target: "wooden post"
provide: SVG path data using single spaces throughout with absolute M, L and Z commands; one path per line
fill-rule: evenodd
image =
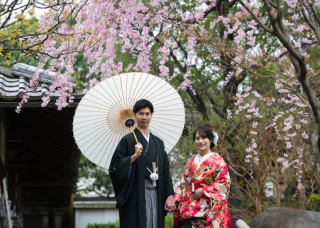
M 74 221 L 75 223 L 74 216 L 74 195 L 72 192 L 71 197 L 71 199 L 69 209 L 70 216 L 69 214 L 70 220 L 70 228 L 74 228 Z
M 48 228 L 56 228 L 55 221 L 55 214 L 54 209 L 52 206 L 48 208 Z
M 153 169 L 153 173 L 157 172 L 156 171 L 156 163 L 154 162 L 152 162 Z

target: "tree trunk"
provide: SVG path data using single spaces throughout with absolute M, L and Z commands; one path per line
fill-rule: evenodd
M 256 216 L 258 216 L 261 212 L 261 196 L 258 192 L 256 198 Z
M 302 179 L 301 183 L 303 187 L 302 189 L 298 190 L 299 192 L 298 191 L 299 201 L 299 209 L 304 210 L 306 209 L 306 200 L 305 185 L 305 179 L 304 175 L 302 175 Z
M 277 197 L 276 199 L 277 207 L 280 207 L 280 194 L 279 181 L 280 183 L 279 176 L 278 163 L 276 159 L 276 156 L 274 155 L 275 162 L 275 166 L 276 180 L 276 193 Z
M 315 178 L 317 185 L 318 192 L 320 192 L 320 153 L 317 153 L 318 150 L 319 152 L 318 142 L 319 134 L 316 126 L 317 126 L 315 118 L 312 118 L 309 127 L 311 130 L 311 139 L 313 155 L 315 156 L 314 163 L 313 171 L 314 171 Z M 320 210 L 320 202 L 319 204 L 319 212 Z
M 258 216 L 261 212 L 261 198 L 262 198 L 261 196 L 263 192 L 264 191 L 262 191 L 264 187 L 264 183 L 261 182 L 261 177 L 260 168 L 258 164 L 257 163 L 256 168 L 257 181 L 258 187 L 257 185 L 256 202 L 256 216 Z
M 242 201 L 241 201 L 236 198 L 237 197 L 241 198 L 243 198 L 244 197 L 241 191 L 238 187 L 237 176 L 231 169 L 229 169 L 229 173 L 231 180 L 232 187 L 230 189 L 230 196 L 232 196 L 228 198 L 228 204 L 229 204 L 233 207 L 239 210 L 244 210 Z M 239 214 L 237 212 L 231 211 L 230 210 L 231 219 L 233 227 L 236 227 L 236 222 L 239 218 Z M 233 155 L 233 149 L 227 149 L 227 151 L 230 157 L 232 163 L 235 163 L 235 159 Z M 233 195 L 236 196 L 236 197 L 232 197 Z M 229 167 L 228 161 L 227 164 Z
M 306 147 L 304 146 L 302 146 L 302 157 L 300 161 L 302 162 L 302 165 L 298 167 L 300 168 L 297 170 L 302 171 L 301 183 L 302 187 L 300 190 L 298 188 L 299 203 L 299 207 L 301 210 L 305 210 L 306 208 L 306 193 L 305 186 L 306 188 L 305 181 L 305 171 L 306 173 L 305 164 L 306 160 L 305 157 L 305 153 Z M 301 144 L 303 144 L 303 142 L 301 139 Z

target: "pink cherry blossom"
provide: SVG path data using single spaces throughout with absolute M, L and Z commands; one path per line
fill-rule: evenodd
M 301 135 L 303 138 L 308 139 L 309 137 L 305 132 L 305 130 Z
M 301 48 L 301 43 L 298 41 L 293 42 L 295 43 L 295 47 L 297 48 Z
M 252 128 L 256 128 L 258 124 L 257 120 L 256 122 L 255 120 L 252 125 Z
M 311 44 L 312 42 L 313 41 L 306 38 L 304 38 L 303 41 L 304 43 Z M 309 56 L 308 54 L 307 56 Z
M 304 119 L 300 119 L 300 122 L 306 124 L 308 123 L 308 121 Z
M 281 89 L 277 91 L 279 91 L 279 93 L 286 93 L 290 92 L 286 89 Z
M 227 109 L 227 113 L 228 113 L 227 119 L 231 119 L 232 118 L 232 114 L 230 109 Z
M 297 14 L 295 14 L 291 17 L 293 18 L 291 19 L 296 21 L 297 20 L 299 15 Z

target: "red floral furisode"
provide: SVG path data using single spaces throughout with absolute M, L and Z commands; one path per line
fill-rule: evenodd
M 174 227 L 177 228 L 181 225 L 181 221 L 188 219 L 197 217 L 200 218 L 206 218 L 206 222 L 204 227 L 223 228 L 232 228 L 232 226 L 229 211 L 227 206 L 228 196 L 230 185 L 230 178 L 227 165 L 221 156 L 216 153 L 212 153 L 200 166 L 197 170 L 198 164 L 195 163 L 195 159 L 196 155 L 189 160 L 186 165 L 184 174 L 178 187 L 175 192 L 175 196 L 174 197 L 179 206 L 174 213 Z M 192 183 L 194 183 L 195 189 L 202 188 L 205 195 L 197 200 L 191 199 L 192 187 Z

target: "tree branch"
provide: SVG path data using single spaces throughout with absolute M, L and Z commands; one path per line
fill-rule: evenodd
M 308 2 L 309 6 L 311 9 L 314 15 L 314 16 L 316 19 L 318 23 L 318 26 L 320 26 L 320 21 L 319 17 L 318 17 L 316 12 L 312 4 Z
M 220 4 L 222 4 L 220 3 L 224 0 L 218 0 L 216 3 L 216 5 L 211 7 L 211 8 L 205 11 L 204 14 L 203 18 L 204 18 L 209 14 L 214 11 L 218 9 L 217 8 L 216 6 Z M 193 20 L 188 20 L 182 23 L 189 24 L 194 24 L 198 22 L 196 19 L 191 19 Z M 169 18 L 167 19 L 171 21 L 182 22 L 182 18 L 178 17 L 173 19 Z
M 197 71 L 199 77 L 204 87 L 204 92 L 209 99 L 212 105 L 215 112 L 222 118 L 223 118 L 223 113 L 220 109 L 216 108 L 219 106 L 218 105 L 214 99 L 210 92 L 209 86 L 207 81 L 200 71 L 195 67 L 197 66 L 192 67 Z
M 253 11 L 246 6 L 246 4 L 244 4 L 242 0 L 237 0 L 251 15 L 260 26 L 266 31 L 271 34 L 274 34 L 274 31 L 266 27 L 253 12 Z
M 270 0 L 269 1 L 269 3 L 273 8 L 278 9 L 278 6 Z
M 207 109 L 203 100 L 201 96 L 200 98 L 200 92 L 194 88 L 196 94 L 189 88 L 187 88 L 186 91 L 190 97 L 193 101 L 198 111 L 201 112 L 204 118 L 204 119 L 209 120 L 209 115 L 208 117 Z M 171 49 L 170 51 L 170 55 L 173 59 L 176 66 L 178 66 L 179 70 L 183 73 L 185 74 L 187 70 L 187 68 L 186 66 L 182 66 L 181 64 L 173 53 Z M 152 33 L 151 34 L 160 45 L 161 46 L 163 46 L 163 42 L 162 42 L 156 37 L 154 37 Z M 180 43 L 180 47 L 182 48 L 182 46 Z M 179 82 L 182 83 L 182 81 Z
M 305 19 L 308 24 L 312 29 L 315 33 L 319 44 L 320 44 L 320 35 L 319 30 L 315 24 L 312 17 L 311 18 L 312 13 L 309 8 L 307 4 L 306 4 L 304 0 L 299 0 L 303 5 L 304 7 L 302 8 L 302 12 Z M 305 11 L 306 10 L 307 10 L 309 17 L 307 15 Z

